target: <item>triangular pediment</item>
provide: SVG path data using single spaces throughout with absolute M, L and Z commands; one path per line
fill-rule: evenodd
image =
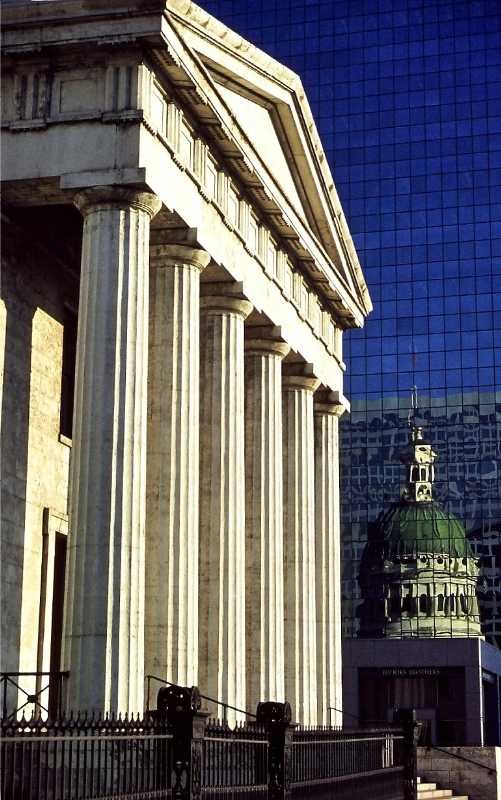
M 289 164 L 284 153 L 283 146 L 269 110 L 261 104 L 255 96 L 252 98 L 218 83 L 219 90 L 246 134 L 253 143 L 272 176 L 293 205 L 298 213 L 305 215 L 306 211 L 301 202 L 293 175 Z

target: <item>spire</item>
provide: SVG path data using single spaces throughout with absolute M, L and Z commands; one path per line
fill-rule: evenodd
M 409 426 L 411 426 L 412 422 L 415 418 L 418 407 L 418 390 L 416 385 L 413 385 L 411 392 L 411 404 L 409 412 L 408 419 Z
M 437 457 L 430 444 L 424 440 L 422 428 L 416 424 L 416 413 L 418 409 L 418 400 L 417 387 L 413 386 L 411 393 L 411 405 L 408 416 L 409 434 L 409 443 L 407 447 L 401 454 L 401 461 L 407 465 L 407 482 L 402 493 L 402 498 L 410 502 L 432 502 L 432 490 L 434 479 L 434 462 Z

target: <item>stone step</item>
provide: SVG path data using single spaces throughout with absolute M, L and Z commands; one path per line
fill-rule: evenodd
M 418 792 L 417 793 L 418 800 L 469 800 L 468 795 L 453 795 L 452 790 L 437 788 L 437 784 L 429 782 L 418 776 L 417 779 L 418 786 L 417 787 Z

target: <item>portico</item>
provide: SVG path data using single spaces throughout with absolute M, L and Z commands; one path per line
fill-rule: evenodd
M 4 12 L 5 107 L 3 124 L 4 200 L 11 207 L 76 205 L 83 217 L 73 435 L 72 439 L 63 664 L 69 673 L 66 703 L 69 708 L 136 713 L 143 710 L 145 674 L 192 686 L 238 709 L 253 709 L 258 699 L 290 700 L 297 720 L 306 724 L 335 722 L 330 709 L 341 709 L 340 670 L 338 419 L 348 405 L 343 393 L 342 331 L 362 324 L 372 305 L 299 77 L 231 33 L 191 2 L 136 0 L 132 9 L 120 0 L 96 0 L 90 15 L 85 2 L 63 2 L 13 5 Z M 37 643 L 23 640 L 25 662 Z M 23 609 L 11 612 L 21 626 Z

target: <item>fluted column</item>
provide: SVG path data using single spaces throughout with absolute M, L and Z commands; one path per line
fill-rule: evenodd
M 67 706 L 73 709 L 142 712 L 144 663 L 144 551 L 146 460 L 149 226 L 151 217 L 159 210 L 160 201 L 153 195 L 123 188 L 95 188 L 78 194 L 75 201 L 84 217 L 70 495 L 69 570 L 67 585 L 64 663 L 69 672 Z
M 200 273 L 210 260 L 208 252 L 182 245 L 163 244 L 150 248 L 151 269 L 148 420 L 145 628 L 145 672 L 182 685 L 196 685 L 198 680 L 198 552 L 199 530 L 198 498 L 199 484 L 199 380 Z
M 299 374 L 287 374 L 289 366 L 283 379 L 284 510 L 284 533 L 285 611 L 285 695 L 293 706 L 294 718 L 305 725 L 316 724 L 317 712 L 315 554 L 314 461 L 313 394 L 319 383 L 315 378 Z
M 201 304 L 201 449 L 200 514 L 199 685 L 204 693 L 242 709 L 246 709 L 245 686 L 245 477 L 244 454 L 244 321 L 252 308 L 250 303 L 238 297 L 219 294 L 203 295 L 202 291 Z M 240 716 L 229 712 L 229 720 L 233 721 Z
M 245 388 L 246 538 L 246 648 L 247 704 L 252 710 L 260 700 L 273 700 L 284 701 L 284 640 L 283 551 L 282 392 L 281 361 L 291 348 L 278 338 L 279 329 L 251 329 L 246 339 Z
M 340 532 L 339 459 L 338 424 L 345 407 L 334 393 L 315 394 L 314 414 L 315 418 L 315 495 L 317 648 L 318 722 L 325 725 L 342 725 L 342 686 Z

